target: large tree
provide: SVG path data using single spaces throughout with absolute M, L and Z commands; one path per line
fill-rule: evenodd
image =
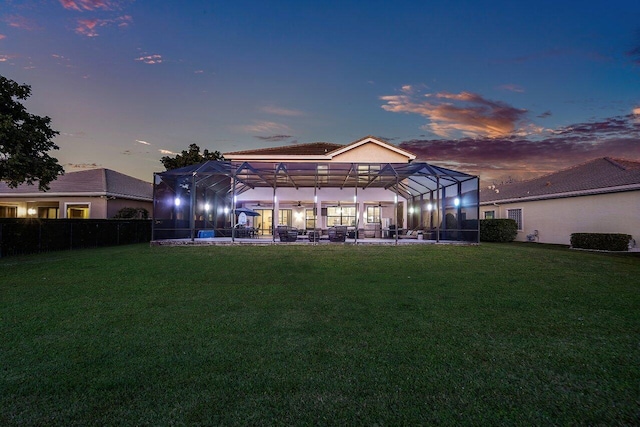
M 50 156 L 48 151 L 60 148 L 51 140 L 60 133 L 50 128 L 51 119 L 47 117 L 42 117 L 28 113 L 21 101 L 26 100 L 31 94 L 31 87 L 27 85 L 21 85 L 0 75 L 0 181 L 5 181 L 10 187 L 14 188 L 23 183 L 33 185 L 37 180 L 40 190 L 48 190 L 48 184 L 64 172 L 63 167 L 58 164 L 58 160 Z
M 160 159 L 166 170 L 170 170 L 204 162 L 210 160 L 224 160 L 223 155 L 218 151 L 209 152 L 206 148 L 201 154 L 198 144 L 191 144 L 188 151 L 184 149 L 179 155 L 178 153 L 175 157 L 165 156 Z

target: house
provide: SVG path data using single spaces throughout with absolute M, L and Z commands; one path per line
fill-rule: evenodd
M 478 177 L 416 161 L 416 155 L 378 138 L 368 136 L 347 145 L 321 142 L 224 153 L 225 162 L 213 161 L 155 174 L 154 223 L 155 238 L 192 238 L 198 229 L 211 228 L 218 230 L 217 235 L 235 227 L 241 219 L 245 225 L 257 230 L 259 236 L 273 236 L 278 226 L 293 227 L 303 234 L 312 231 L 323 234 L 332 227 L 347 227 L 352 239 L 397 236 L 396 230 L 426 231 L 435 240 L 446 239 L 477 241 L 478 195 Z M 256 214 L 245 219 L 232 214 L 239 208 L 250 209 Z
M 571 233 L 585 232 L 602 233 L 622 233 L 632 235 L 636 241 L 640 235 L 640 161 L 633 161 L 603 157 L 576 166 L 527 181 L 494 186 L 480 189 L 480 204 L 481 218 L 512 218 L 518 223 L 518 232 L 516 240 L 569 245 Z
M 84 218 L 101 219 L 114 217 L 119 210 L 126 207 L 135 208 L 143 208 L 151 213 L 153 206 L 153 185 L 149 183 L 109 169 L 101 168 L 67 173 L 52 181 L 48 191 L 40 191 L 37 185 L 29 185 L 23 184 L 15 188 L 10 188 L 4 182 L 0 182 L 0 218 Z

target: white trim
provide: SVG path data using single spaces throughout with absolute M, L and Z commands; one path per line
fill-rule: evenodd
M 343 153 L 368 143 L 373 143 L 382 147 L 388 150 L 393 151 L 410 159 L 410 160 L 414 160 L 417 156 L 415 155 L 385 142 L 372 137 L 365 137 L 365 138 L 328 153 L 332 158 Z

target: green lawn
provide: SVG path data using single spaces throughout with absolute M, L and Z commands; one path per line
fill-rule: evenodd
M 331 245 L 312 246 L 154 247 L 139 245 L 0 259 L 0 425 L 505 425 L 637 425 L 640 421 L 640 257 L 581 252 L 534 244 L 483 244 L 479 246 L 439 246 L 379 247 Z

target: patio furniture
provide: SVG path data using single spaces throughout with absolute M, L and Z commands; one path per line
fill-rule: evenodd
M 320 231 L 314 230 L 310 230 L 312 231 L 308 231 L 307 235 L 310 242 L 319 241 L 320 239 Z
M 294 227 L 286 226 L 277 226 L 277 232 L 281 242 L 292 242 L 297 240 L 298 234 L 298 229 Z
M 345 226 L 335 226 L 328 229 L 328 234 L 330 243 L 331 242 L 345 242 L 347 231 L 347 227 Z

